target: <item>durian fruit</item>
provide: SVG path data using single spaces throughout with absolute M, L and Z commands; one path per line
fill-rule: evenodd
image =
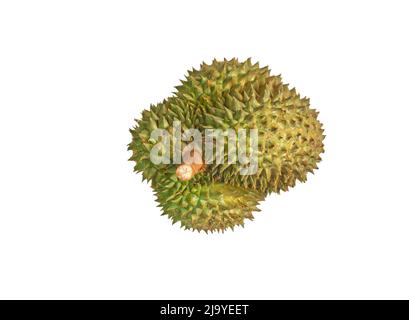
M 164 214 L 169 216 L 174 223 L 179 222 L 183 228 L 201 231 L 223 231 L 228 228 L 243 224 L 245 219 L 253 219 L 253 212 L 258 211 L 257 206 L 270 192 L 286 191 L 298 181 L 305 182 L 309 173 L 316 169 L 323 149 L 323 131 L 321 123 L 317 120 L 318 112 L 309 107 L 309 99 L 300 97 L 296 90 L 283 83 L 280 76 L 271 75 L 267 67 L 260 68 L 258 63 L 253 64 L 250 59 L 243 62 L 234 59 L 229 61 L 213 61 L 210 65 L 203 63 L 199 70 L 188 71 L 188 75 L 176 89 L 174 95 L 142 112 L 142 117 L 131 130 L 132 138 L 129 148 L 132 152 L 131 160 L 136 162 L 135 171 L 142 172 L 143 178 L 150 181 Z M 202 160 L 191 163 L 155 163 L 150 157 L 152 148 L 158 148 L 172 160 L 176 150 L 184 148 L 189 142 L 182 142 L 177 149 L 174 141 L 170 141 L 171 147 L 166 150 L 164 139 L 152 137 L 151 133 L 156 129 L 163 129 L 171 135 L 175 135 L 174 121 L 180 122 L 181 132 L 194 128 L 202 132 L 211 129 L 231 130 L 248 132 L 257 129 L 257 145 L 245 144 L 245 153 L 253 152 L 256 156 L 256 169 L 253 174 L 241 175 L 243 164 L 228 162 L 229 152 L 224 152 L 222 164 L 214 160 L 215 154 L 208 158 L 201 156 Z M 224 142 L 224 150 L 227 150 L 227 138 Z

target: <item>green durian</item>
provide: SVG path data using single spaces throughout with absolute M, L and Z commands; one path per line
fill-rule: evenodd
M 229 61 L 213 61 L 210 65 L 203 63 L 200 69 L 190 71 L 172 96 L 142 112 L 142 116 L 131 130 L 132 140 L 128 147 L 132 152 L 131 160 L 136 162 L 134 170 L 142 173 L 144 179 L 150 181 L 164 214 L 169 216 L 174 223 L 179 222 L 183 228 L 201 231 L 222 231 L 243 224 L 245 219 L 253 219 L 253 212 L 258 210 L 256 205 L 272 192 L 286 191 L 298 181 L 306 182 L 308 171 L 312 173 L 321 159 L 320 154 L 324 152 L 322 124 L 317 120 L 318 112 L 310 108 L 309 99 L 300 97 L 296 90 L 283 83 L 280 76 L 271 75 L 267 67 L 260 68 L 258 63 L 253 64 L 250 59 L 243 62 L 234 59 Z M 213 156 L 211 163 L 207 163 L 190 179 L 186 181 L 181 180 L 176 171 L 180 164 L 166 163 L 155 164 L 151 157 L 152 148 L 158 148 L 172 160 L 177 149 L 174 141 L 170 141 L 170 147 L 166 150 L 163 139 L 152 137 L 152 132 L 156 129 L 162 129 L 171 135 L 175 134 L 174 122 L 179 121 L 182 132 L 194 128 L 203 133 L 207 129 L 257 131 L 257 146 L 245 144 L 246 154 L 253 151 L 256 155 L 256 171 L 250 175 L 241 175 L 242 164 L 228 162 L 228 152 L 223 154 L 223 163 L 217 163 Z M 189 143 L 185 141 L 179 146 L 180 150 Z M 225 141 L 224 151 L 227 147 L 227 141 Z

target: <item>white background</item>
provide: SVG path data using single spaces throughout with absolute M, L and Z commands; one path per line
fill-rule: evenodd
M 215 298 L 297 298 L 409 298 L 408 123 L 409 26 L 407 1 L 208 1 L 1 1 L 0 10 L 0 298 Z M 303 95 L 310 96 L 313 107 L 318 109 L 326 132 L 326 150 L 318 172 L 288 192 L 267 197 L 254 221 L 235 231 L 209 235 L 183 231 L 159 213 L 151 188 L 135 174 L 126 149 L 131 137 L 128 130 L 143 110 L 169 96 L 189 68 L 199 66 L 202 61 L 209 62 L 214 59 L 238 57 L 241 61 L 249 57 L 269 67 Z

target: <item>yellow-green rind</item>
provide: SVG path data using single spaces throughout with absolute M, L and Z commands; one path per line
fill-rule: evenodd
M 136 162 L 135 171 L 142 172 L 144 178 L 151 182 L 164 213 L 187 229 L 210 231 L 219 231 L 242 224 L 246 218 L 252 219 L 252 212 L 257 210 L 256 206 L 268 193 L 286 191 L 298 181 L 306 182 L 308 172 L 313 172 L 320 160 L 320 155 L 324 150 L 323 142 L 324 138 L 322 124 L 317 120 L 318 113 L 310 107 L 309 99 L 300 97 L 296 90 L 283 83 L 280 76 L 271 76 L 267 67 L 260 68 L 258 63 L 252 64 L 250 60 L 241 63 L 236 59 L 228 61 L 213 61 L 210 65 L 202 64 L 200 69 L 190 71 L 173 96 L 143 112 L 142 117 L 131 130 L 132 138 L 129 148 L 132 152 L 131 160 Z M 205 171 L 199 174 L 189 181 L 181 182 L 175 176 L 176 164 L 162 164 L 156 165 L 150 161 L 150 151 L 158 141 L 150 137 L 151 131 L 158 128 L 167 130 L 171 135 L 173 121 L 180 121 L 183 130 L 194 128 L 204 131 L 206 129 L 247 129 L 258 129 L 258 169 L 255 175 L 240 175 L 241 164 L 207 164 Z M 246 147 L 247 154 L 250 147 Z

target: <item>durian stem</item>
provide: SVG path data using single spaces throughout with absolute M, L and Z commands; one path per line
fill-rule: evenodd
M 194 149 L 190 152 L 187 163 L 184 163 L 178 166 L 176 170 L 176 175 L 179 180 L 183 181 L 187 181 L 191 179 L 198 173 L 203 171 L 205 166 L 203 162 L 202 156 L 200 152 L 198 150 Z

